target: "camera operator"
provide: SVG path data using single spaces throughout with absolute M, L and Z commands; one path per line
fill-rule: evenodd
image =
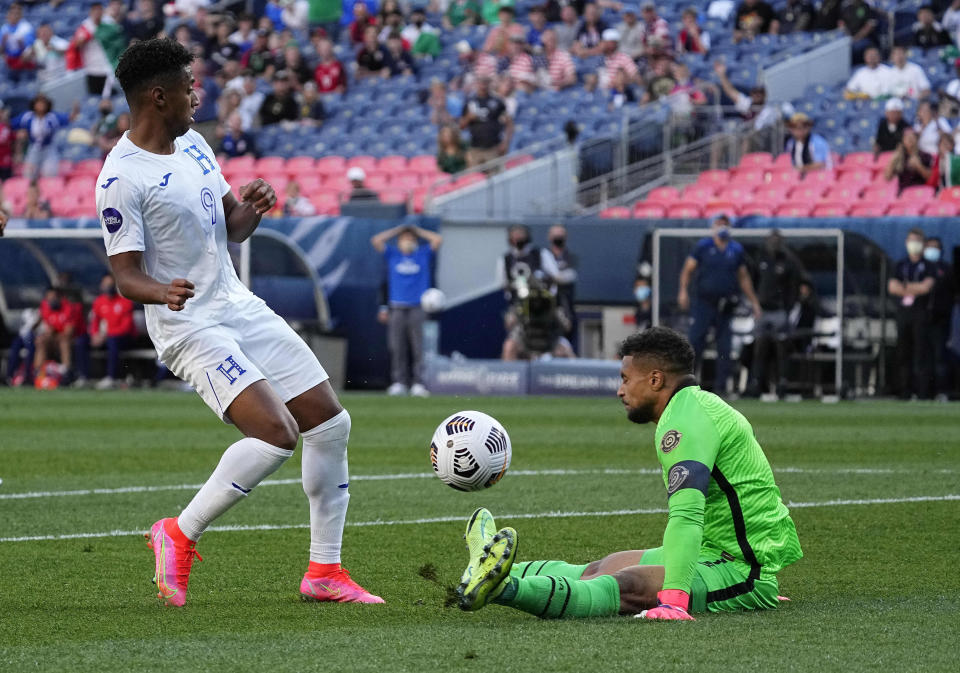
M 565 311 L 558 303 L 556 281 L 560 273 L 556 260 L 550 250 L 531 245 L 530 229 L 522 225 L 513 225 L 508 231 L 509 251 L 498 261 L 498 275 L 509 303 L 505 318 L 506 337 L 502 350 L 502 360 L 515 360 L 523 358 L 533 358 L 543 353 L 550 353 L 556 357 L 574 357 L 570 343 L 563 335 L 570 327 L 570 320 Z

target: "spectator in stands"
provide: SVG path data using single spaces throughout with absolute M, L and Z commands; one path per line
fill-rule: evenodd
M 918 146 L 921 151 L 929 155 L 936 155 L 940 136 L 943 133 L 951 134 L 952 130 L 948 120 L 938 116 L 937 111 L 929 100 L 919 102 L 917 107 L 916 116 L 913 127 L 918 135 Z
M 244 130 L 242 117 L 239 112 L 233 112 L 229 116 L 225 127 L 222 132 L 221 142 L 218 152 L 232 158 L 240 156 L 257 156 L 255 139 L 252 134 Z
M 283 215 L 290 217 L 308 217 L 316 214 L 316 208 L 308 198 L 301 195 L 300 186 L 297 180 L 291 180 L 287 185 L 285 192 L 286 195 L 283 207 Z
M 654 61 L 647 79 L 647 87 L 642 98 L 644 104 L 658 100 L 668 95 L 676 87 L 676 82 L 671 73 L 671 67 L 672 63 L 670 59 L 666 57 L 658 57 Z
M 126 131 L 130 130 L 130 117 L 129 113 L 122 113 L 116 117 L 116 121 L 113 125 L 108 127 L 101 133 L 93 138 L 96 146 L 100 151 L 104 160 Z
M 914 396 L 925 399 L 930 397 L 932 374 L 933 354 L 929 347 L 931 314 L 929 308 L 929 296 L 936 282 L 931 264 L 923 258 L 925 238 L 923 229 L 913 228 L 908 232 L 905 244 L 908 255 L 896 264 L 893 275 L 888 282 L 888 293 L 898 300 L 897 325 L 897 357 L 901 400 Z
M 378 23 L 379 34 L 378 41 L 385 45 L 387 40 L 391 34 L 395 32 L 399 34 L 404 28 L 404 16 L 398 9 L 388 14 L 383 21 Z M 405 45 L 409 48 L 411 43 L 404 40 Z
M 66 65 L 69 70 L 82 70 L 86 78 L 88 94 L 93 95 L 109 95 L 111 86 L 107 86 L 112 77 L 112 71 L 109 60 L 103 46 L 96 38 L 97 29 L 104 20 L 103 4 L 95 1 L 90 7 L 88 16 L 75 31 L 71 40 L 66 55 Z
M 766 90 L 762 85 L 751 88 L 749 95 L 743 93 L 736 89 L 727 77 L 727 69 L 724 61 L 716 60 L 714 64 L 714 71 L 717 76 L 723 92 L 732 103 L 744 122 L 750 122 L 752 127 L 756 131 L 773 127 L 780 115 L 779 110 L 776 105 L 766 103 Z
M 12 176 L 16 141 L 16 136 L 10 122 L 9 111 L 3 104 L 2 100 L 0 100 L 0 185 Z M 2 189 L 0 189 L 0 211 L 4 210 L 2 198 Z
M 577 78 L 576 67 L 571 56 L 568 52 L 558 48 L 557 33 L 555 29 L 548 29 L 543 32 L 541 38 L 543 45 L 543 56 L 547 62 L 545 70 L 547 85 L 550 89 L 557 91 L 565 89 L 576 84 Z
M 110 0 L 105 13 L 104 19 L 97 28 L 95 35 L 96 39 L 102 45 L 111 68 L 108 79 L 112 79 L 112 73 L 119 61 L 120 56 L 125 49 L 129 41 L 124 26 L 126 14 L 126 6 L 123 0 Z
M 474 89 L 477 79 L 484 78 L 493 78 L 498 72 L 498 59 L 492 55 L 481 51 L 474 51 L 467 40 L 461 40 L 455 46 L 458 56 L 458 63 L 462 71 L 454 77 L 451 83 L 451 88 L 459 89 L 466 92 Z
M 619 50 L 620 34 L 614 29 L 607 29 L 602 33 L 601 51 L 603 58 L 599 84 L 602 89 L 611 89 L 617 74 L 621 70 L 626 76 L 626 84 L 632 84 L 639 81 L 639 72 L 636 64 L 630 56 Z
M 426 14 L 424 8 L 414 8 L 411 13 L 410 23 L 402 29 L 401 37 L 410 45 L 409 48 L 412 53 L 420 53 L 423 49 L 422 45 L 418 47 L 418 42 L 422 43 L 420 39 L 423 36 L 435 36 L 438 30 L 426 21 Z
M 467 148 L 461 137 L 458 128 L 445 124 L 440 127 L 437 140 L 438 149 L 437 154 L 437 165 L 440 170 L 449 174 L 456 174 L 466 169 L 467 165 L 466 152 Z
M 903 98 L 924 99 L 930 95 L 931 84 L 922 67 L 907 60 L 906 48 L 896 45 L 891 52 L 890 83 L 890 93 L 894 96 Z
M 557 47 L 561 50 L 567 52 L 571 51 L 576 41 L 580 28 L 580 22 L 575 8 L 571 5 L 564 5 L 561 10 L 561 21 L 554 28 L 557 38 Z
M 22 216 L 27 219 L 47 219 L 52 217 L 52 210 L 49 201 L 42 198 L 39 187 L 35 181 L 28 186 Z
M 164 20 L 156 11 L 157 6 L 155 0 L 138 0 L 136 12 L 127 16 L 125 23 L 125 30 L 130 40 L 147 40 L 157 37 L 164 29 Z
M 615 27 L 620 36 L 620 49 L 632 59 L 638 59 L 644 55 L 645 47 L 644 43 L 645 33 L 644 24 L 638 20 L 638 10 L 636 5 L 630 4 L 624 4 L 622 11 L 622 21 Z
M 924 261 L 929 267 L 929 272 L 934 281 L 929 300 L 930 323 L 927 346 L 933 357 L 932 367 L 934 375 L 935 386 L 933 391 L 938 401 L 947 402 L 950 388 L 950 370 L 947 343 L 950 334 L 951 320 L 955 302 L 955 280 L 952 266 L 943 259 L 943 248 L 941 239 L 937 237 L 926 238 L 923 254 Z
M 256 34 L 254 27 L 255 21 L 254 17 L 248 14 L 241 14 L 237 21 L 237 29 L 230 36 L 230 41 L 237 45 L 243 53 L 251 48 Z
M 304 84 L 298 98 L 298 102 L 300 109 L 299 114 L 299 118 L 303 124 L 310 126 L 320 126 L 326 117 L 326 109 L 319 95 L 316 83 L 310 80 Z
M 482 23 L 480 4 L 475 0 L 450 0 L 446 13 L 444 14 L 443 23 L 445 29 L 450 30 L 461 25 L 476 25 Z
M 115 281 L 111 274 L 105 274 L 100 283 L 100 293 L 93 302 L 91 313 L 90 336 L 91 346 L 95 348 L 106 347 L 106 376 L 95 386 L 99 390 L 113 389 L 118 381 L 120 372 L 120 352 L 129 346 L 136 333 L 133 317 L 134 303 L 118 293 Z
M 403 47 L 403 41 L 399 33 L 392 33 L 387 40 L 387 67 L 391 76 L 413 75 L 416 67 L 412 57 Z
M 66 71 L 65 54 L 69 46 L 69 41 L 54 34 L 51 24 L 45 23 L 38 26 L 36 38 L 27 51 L 24 57 L 28 59 L 38 71 L 38 81 L 42 84 L 58 77 Z
M 508 73 L 517 88 L 526 93 L 530 93 L 538 89 L 538 82 L 532 57 L 526 51 L 525 37 L 521 35 L 512 35 L 509 41 L 509 56 L 510 62 Z
M 742 245 L 731 238 L 729 217 L 721 215 L 714 218 L 711 224 L 712 235 L 700 240 L 686 259 L 680 275 L 677 303 L 681 311 L 690 311 L 692 319 L 689 338 L 697 356 L 697 367 L 701 366 L 708 329 L 714 328 L 717 356 L 714 388 L 713 392 L 719 395 L 726 394 L 729 375 L 732 337 L 731 322 L 735 307 L 739 304 L 741 291 L 746 296 L 752 307 L 755 319 L 759 320 L 762 314 L 759 302 L 754 293 L 751 278 L 746 265 L 746 256 Z M 695 295 L 691 300 L 689 288 L 696 272 Z
M 194 113 L 193 117 L 196 124 L 195 128 L 203 135 L 212 128 L 217 117 L 217 101 L 221 93 L 221 89 L 215 77 L 207 75 L 207 63 L 203 58 L 197 57 L 191 66 L 194 79 L 193 87 L 198 97 L 200 105 Z
M 869 47 L 878 47 L 878 35 L 876 29 L 879 25 L 873 8 L 864 0 L 849 0 L 839 11 L 839 22 L 826 28 L 830 30 L 836 27 L 842 28 L 851 38 L 852 63 L 857 64 L 863 63 L 865 56 L 865 52 Z M 821 9 L 822 14 L 829 5 L 825 2 Z
M 290 77 L 291 84 L 297 92 L 302 88 L 303 84 L 313 79 L 313 74 L 309 66 L 305 61 L 299 47 L 295 43 L 290 43 L 282 50 L 282 57 L 274 59 L 274 64 L 276 69 L 286 71 Z
M 268 43 L 269 39 L 269 34 L 261 30 L 255 33 L 254 41 L 250 49 L 245 52 L 241 59 L 241 64 L 244 69 L 248 69 L 256 76 L 263 76 L 268 79 L 271 77 L 274 70 L 273 57 Z
M 34 69 L 34 64 L 25 58 L 27 49 L 32 45 L 35 39 L 35 28 L 23 16 L 22 4 L 15 2 L 9 6 L 6 16 L 6 21 L 0 28 L 0 48 L 2 48 L 7 68 L 11 71 L 7 76 L 13 81 L 19 81 L 21 71 Z
M 935 18 L 934 10 L 932 5 L 923 5 L 917 11 L 917 22 L 912 26 L 913 44 L 923 49 L 928 49 L 951 44 L 951 39 L 949 34 Z
M 507 113 L 505 102 L 490 92 L 490 79 L 482 77 L 477 80 L 475 94 L 467 99 L 460 121 L 460 127 L 470 132 L 470 148 L 467 154 L 468 165 L 472 167 L 491 161 L 505 154 L 509 147 L 513 131 L 513 120 Z
M 27 142 L 28 146 L 24 159 L 24 175 L 31 180 L 41 175 L 54 177 L 57 173 L 60 154 L 55 138 L 58 129 L 67 127 L 79 112 L 79 103 L 75 103 L 74 107 L 70 115 L 52 111 L 52 101 L 43 94 L 38 94 L 31 102 L 29 110 L 18 116 L 12 126 L 18 130 L 18 136 L 21 142 Z
M 515 23 L 515 10 L 513 6 L 505 4 L 499 7 L 498 11 L 499 23 L 490 29 L 482 47 L 482 51 L 501 57 L 509 55 L 509 42 L 511 37 L 517 36 L 526 42 L 526 30 L 522 25 Z
M 387 391 L 389 395 L 403 395 L 409 392 L 412 396 L 425 397 L 429 394 L 423 383 L 423 325 L 425 316 L 421 306 L 421 298 L 424 292 L 432 286 L 432 270 L 436 253 L 443 241 L 439 234 L 415 226 L 401 225 L 373 235 L 370 243 L 376 251 L 383 255 L 387 273 L 387 306 L 380 306 L 378 320 L 387 324 L 391 367 L 391 384 Z M 396 236 L 395 244 L 387 243 Z
M 388 66 L 388 56 L 386 48 L 377 41 L 378 31 L 376 26 L 368 25 L 364 33 L 363 43 L 357 54 L 357 65 L 356 78 L 361 79 L 371 77 L 377 77 L 386 78 L 390 76 L 390 70 Z M 358 8 L 363 3 L 357 3 Z
M 351 202 L 363 201 L 366 202 L 375 202 L 379 201 L 379 196 L 375 191 L 365 187 L 366 172 L 359 166 L 353 166 L 347 172 L 347 178 L 351 185 L 351 190 L 347 199 Z
M 638 275 L 634 282 L 633 292 L 635 300 L 634 321 L 634 327 L 638 332 L 652 326 L 652 287 L 648 276 Z
M 764 0 L 743 0 L 736 10 L 733 37 L 735 43 L 744 40 L 752 40 L 756 35 L 769 33 L 774 34 L 778 33 L 779 23 L 775 9 Z
M 279 3 L 282 9 L 281 14 L 281 25 L 282 29 L 298 31 L 307 29 L 309 25 L 310 2 L 307 0 L 280 0 Z
M 428 97 L 426 103 L 430 111 L 430 123 L 439 127 L 453 123 L 462 110 L 463 102 L 458 93 L 448 92 L 446 85 L 442 79 L 435 77 L 431 79 Z
M 647 1 L 642 8 L 642 13 L 645 35 L 645 45 L 648 58 L 670 53 L 672 45 L 670 28 L 666 20 L 658 15 L 655 3 Z
M 600 11 L 597 5 L 591 2 L 585 5 L 583 12 L 583 19 L 577 32 L 576 39 L 571 48 L 571 53 L 580 58 L 586 58 L 601 54 L 602 50 L 602 34 L 608 28 L 600 17 Z
M 846 85 L 844 92 L 845 97 L 849 99 L 860 98 L 866 98 L 873 99 L 885 97 L 891 94 L 893 76 L 891 68 L 882 63 L 879 49 L 871 46 L 863 52 L 864 65 L 857 69 Z
M 375 12 L 378 25 L 382 26 L 386 25 L 391 15 L 399 13 L 402 21 L 404 12 L 402 11 L 398 0 L 383 0 L 379 7 L 379 11 Z
M 514 79 L 507 73 L 494 80 L 492 88 L 494 94 L 503 101 L 507 115 L 512 119 L 516 119 L 519 102 Z
M 941 24 L 951 37 L 955 44 L 960 44 L 960 0 L 953 0 L 944 13 L 941 19 Z
M 788 34 L 796 32 L 805 32 L 814 29 L 815 11 L 813 5 L 807 0 L 787 0 L 786 4 L 780 11 L 777 18 L 779 34 Z
M 316 47 L 318 59 L 314 73 L 314 77 L 319 93 L 323 95 L 332 94 L 343 94 L 346 90 L 346 74 L 342 63 L 335 58 L 332 42 L 326 38 L 320 38 L 316 43 Z
M 623 68 L 619 68 L 613 78 L 609 93 L 609 98 L 608 109 L 613 110 L 620 109 L 626 105 L 631 104 L 635 104 L 638 100 L 634 87 L 629 81 L 629 77 Z
M 221 68 L 229 61 L 239 61 L 242 56 L 242 48 L 231 39 L 233 32 L 232 23 L 225 18 L 217 23 L 214 36 L 205 42 L 205 58 L 213 63 L 216 67 Z M 148 3 L 152 0 L 143 0 Z
M 353 5 L 353 18 L 348 27 L 350 37 L 352 44 L 360 44 L 366 42 L 367 29 L 377 25 L 375 16 L 371 15 L 367 6 L 362 0 L 360 0 Z
M 693 53 L 706 54 L 710 49 L 710 33 L 700 27 L 698 21 L 698 13 L 695 7 L 689 7 L 683 11 L 681 18 L 682 28 L 678 36 L 677 43 L 677 51 L 683 53 Z
M 903 117 L 903 102 L 898 98 L 892 98 L 886 101 L 884 117 L 879 122 L 873 144 L 874 155 L 877 156 L 884 152 L 894 151 L 900 144 L 905 129 L 910 128 L 910 126 Z
M 888 181 L 896 177 L 898 181 L 898 189 L 901 193 L 907 187 L 926 184 L 931 175 L 931 166 L 933 158 L 930 154 L 919 149 L 917 133 L 911 127 L 903 130 L 901 141 L 885 170 L 884 176 Z
M 824 137 L 812 131 L 814 123 L 806 114 L 798 112 L 792 115 L 788 125 L 791 137 L 786 140 L 785 151 L 790 154 L 793 166 L 803 174 L 812 171 L 832 168 L 832 161 L 829 145 Z
M 259 112 L 261 125 L 265 126 L 282 122 L 290 122 L 298 120 L 300 111 L 289 80 L 288 74 L 283 71 L 277 71 L 272 78 L 272 92 L 264 98 Z
M 933 159 L 930 175 L 926 184 L 938 190 L 945 187 L 960 185 L 960 157 L 955 152 L 956 141 L 954 136 L 942 132 L 940 139 L 938 153 Z
M 699 82 L 694 80 L 688 66 L 684 63 L 672 63 L 671 70 L 676 84 L 669 94 L 670 107 L 680 122 L 685 119 L 695 115 L 695 108 L 704 105 L 708 102 L 706 95 Z
M 528 14 L 528 20 L 530 25 L 527 29 L 525 40 L 528 45 L 536 50 L 542 47 L 542 43 L 541 38 L 543 31 L 547 29 L 546 14 L 543 6 L 538 5 L 531 8 Z

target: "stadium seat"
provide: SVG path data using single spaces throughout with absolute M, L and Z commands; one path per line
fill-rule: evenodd
M 316 160 L 314 170 L 321 175 L 345 175 L 346 171 L 346 159 L 341 156 L 327 156 Z
M 960 202 L 960 186 L 942 188 L 938 195 L 938 199 L 942 201 L 955 202 Z
M 668 205 L 678 202 L 680 199 L 680 193 L 675 187 L 667 186 L 662 187 L 658 187 L 650 191 L 646 198 L 646 203 L 658 203 Z
M 892 216 L 919 216 L 926 204 L 921 201 L 899 201 L 891 204 L 888 209 L 886 214 Z
M 366 155 L 358 155 L 360 156 L 355 156 L 347 160 L 347 169 L 356 167 L 360 167 L 366 172 L 370 172 L 376 169 L 377 165 L 377 160 L 375 157 Z
M 390 155 L 382 158 L 378 161 L 377 166 L 378 169 L 389 173 L 400 173 L 406 170 L 408 166 L 408 160 L 406 157 L 397 155 Z
M 742 203 L 753 198 L 756 189 L 756 185 L 731 185 L 720 190 L 716 195 L 718 200 L 723 200 L 732 201 L 736 203 Z
M 421 175 L 415 173 L 403 172 L 392 175 L 391 180 L 391 188 L 410 190 L 417 188 L 422 184 Z
M 852 167 L 856 166 L 862 168 L 868 168 L 872 169 L 874 166 L 875 159 L 872 152 L 854 152 L 848 154 L 845 156 L 841 165 L 843 167 Z
M 751 168 L 744 170 L 738 170 L 733 181 L 739 184 L 746 185 L 760 185 L 766 183 L 768 174 L 767 171 Z
M 483 173 L 477 172 L 471 172 L 463 175 L 455 180 L 454 183 L 455 189 L 459 189 L 471 185 L 483 182 L 485 182 L 487 178 Z
M 836 184 L 837 178 L 835 171 L 827 169 L 808 172 L 803 179 L 803 183 L 809 185 L 815 184 L 829 186 Z
M 815 205 L 811 213 L 812 217 L 841 217 L 845 216 L 849 213 L 850 207 L 847 203 L 839 202 L 828 202 L 824 201 Z
M 923 216 L 931 216 L 952 217 L 960 213 L 960 203 L 952 201 L 931 201 L 924 206 L 922 212 Z
M 309 197 L 311 202 L 317 210 L 318 214 L 329 215 L 339 215 L 340 205 L 339 199 L 336 195 L 329 192 L 320 192 Z
M 856 170 L 842 171 L 837 175 L 837 182 L 846 185 L 870 185 L 873 181 L 873 172 L 869 170 L 855 169 Z
M 879 217 L 885 215 L 888 209 L 890 204 L 886 202 L 867 202 L 863 202 L 855 203 L 850 210 L 849 216 L 854 217 Z
M 74 163 L 73 175 L 91 175 L 95 177 L 99 175 L 103 162 L 99 159 L 84 159 Z
M 771 154 L 764 152 L 755 152 L 746 154 L 740 159 L 739 167 L 762 168 L 768 168 L 773 162 L 773 158 Z
M 927 202 L 934 198 L 935 191 L 933 187 L 925 185 L 915 185 L 904 189 L 899 196 L 899 201 L 910 202 Z
M 770 184 L 788 186 L 792 186 L 800 182 L 800 173 L 791 167 L 790 168 L 773 170 L 767 175 L 767 180 Z
M 716 191 L 716 186 L 709 184 L 702 184 L 694 183 L 684 188 L 682 195 L 683 200 L 690 200 L 698 202 L 704 202 L 713 198 Z
M 793 166 L 792 159 L 789 153 L 784 152 L 779 155 L 775 158 L 771 167 L 772 168 L 782 169 Z
M 789 187 L 782 185 L 764 185 L 757 188 L 753 194 L 753 201 L 775 206 L 779 205 L 787 200 L 787 192 Z
M 221 170 L 226 174 L 247 173 L 256 172 L 256 164 L 257 160 L 253 157 L 249 156 L 241 156 L 228 159 L 226 163 Z
M 841 202 L 850 202 L 857 201 L 863 191 L 863 187 L 856 185 L 838 184 L 829 188 L 824 194 L 822 198 L 826 201 Z
M 707 202 L 702 211 L 704 217 L 713 217 L 717 215 L 727 215 L 733 217 L 737 216 L 739 212 L 738 206 L 736 202 L 727 200 L 712 200 Z
M 254 168 L 255 172 L 262 174 L 286 173 L 285 165 L 286 160 L 278 156 L 266 156 L 260 158 L 255 161 Z
M 300 188 L 301 194 L 308 196 L 312 193 L 321 189 L 322 189 L 323 182 L 322 178 L 314 173 L 305 173 L 291 178 L 291 181 L 296 181 Z
M 410 193 L 408 190 L 389 189 L 379 190 L 379 197 L 381 202 L 387 204 L 402 204 L 408 201 Z
M 874 201 L 878 201 L 888 202 L 896 200 L 898 193 L 898 186 L 896 181 L 892 181 L 888 183 L 878 184 L 867 186 L 861 194 L 861 200 L 869 202 Z
M 623 206 L 615 206 L 613 207 L 609 207 L 600 211 L 600 217 L 607 219 L 626 219 L 631 217 L 631 209 Z
M 774 215 L 775 211 L 775 207 L 768 203 L 752 201 L 746 203 L 740 207 L 740 216 L 757 215 L 770 217 Z
M 730 182 L 731 174 L 725 170 L 707 170 L 699 175 L 696 182 L 700 184 L 708 184 L 724 186 Z
M 295 156 L 286 161 L 284 165 L 284 169 L 290 177 L 301 178 L 306 174 L 314 173 L 316 161 L 312 156 Z
M 894 153 L 893 151 L 890 151 L 879 154 L 876 158 L 873 165 L 874 169 L 885 169 L 889 164 L 891 160 Z
M 690 203 L 676 203 L 669 206 L 666 215 L 667 218 L 677 218 L 690 219 L 702 217 L 702 212 L 699 205 Z
M 505 162 L 505 169 L 509 170 L 525 164 L 534 161 L 534 156 L 527 154 L 525 155 L 521 155 L 511 159 Z
M 2 183 L 4 197 L 12 201 L 24 199 L 29 185 L 27 178 L 19 176 L 15 176 L 8 179 Z
M 662 205 L 655 203 L 643 202 L 639 202 L 632 208 L 632 216 L 635 218 L 655 218 L 657 219 L 665 217 L 666 213 L 666 208 Z
M 792 217 L 809 217 L 813 209 L 813 204 L 806 202 L 786 202 L 776 207 L 775 216 L 781 217 L 785 216 Z
M 787 201 L 809 201 L 814 202 L 820 199 L 828 189 L 828 185 L 820 183 L 810 183 L 805 179 L 802 183 L 790 189 L 787 195 Z
M 424 174 L 425 173 L 429 174 L 438 172 L 436 157 L 432 155 L 420 155 L 410 158 L 407 168 L 413 172 Z
M 364 186 L 375 191 L 379 191 L 386 190 L 390 185 L 391 181 L 389 175 L 381 172 L 375 172 L 368 175 L 367 176 L 364 182 Z

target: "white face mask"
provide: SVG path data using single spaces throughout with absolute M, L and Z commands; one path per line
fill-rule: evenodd
M 919 241 L 912 240 L 906 242 L 906 248 L 909 255 L 913 256 L 920 255 L 923 251 L 924 246 L 923 242 Z

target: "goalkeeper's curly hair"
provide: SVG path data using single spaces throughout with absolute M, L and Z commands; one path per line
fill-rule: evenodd
M 680 333 L 670 328 L 657 326 L 649 328 L 628 337 L 619 345 L 619 357 L 648 358 L 655 360 L 665 371 L 678 374 L 692 374 L 694 370 L 695 354 L 690 342 Z
M 175 40 L 164 38 L 156 38 L 131 44 L 121 55 L 115 72 L 116 77 L 128 100 L 147 88 L 158 83 L 172 84 L 183 75 L 184 68 L 192 63 L 194 58 L 186 48 Z

